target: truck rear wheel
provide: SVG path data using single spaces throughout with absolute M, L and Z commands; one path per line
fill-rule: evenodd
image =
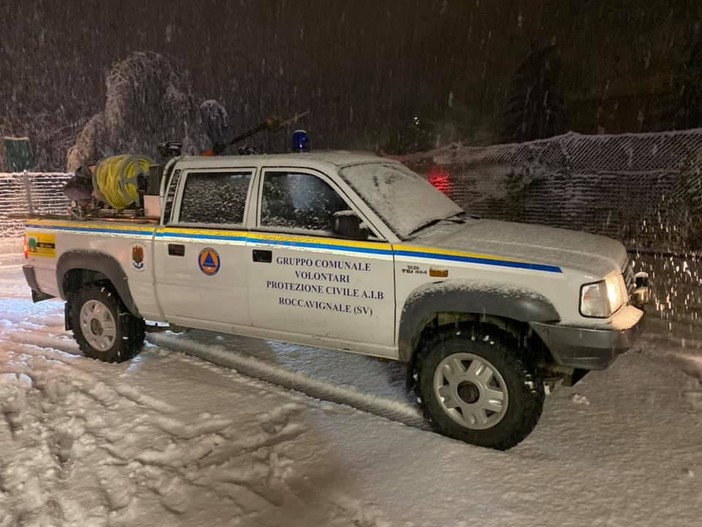
M 541 414 L 544 398 L 543 386 L 536 377 L 535 369 L 524 361 L 513 338 L 494 327 L 482 325 L 442 332 L 427 340 L 418 357 L 416 392 L 421 405 L 432 424 L 439 433 L 480 446 L 505 450 L 521 442 L 535 427 Z
M 80 289 L 70 300 L 69 309 L 74 336 L 84 356 L 107 362 L 121 362 L 129 360 L 138 354 L 143 344 L 145 335 L 145 325 L 143 319 L 132 315 L 128 311 L 119 298 L 107 285 L 90 284 Z

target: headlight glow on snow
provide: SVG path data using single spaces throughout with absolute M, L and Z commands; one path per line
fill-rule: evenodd
M 626 302 L 626 287 L 621 273 L 612 273 L 603 280 L 594 283 L 586 284 L 581 287 L 580 310 L 581 314 L 586 317 L 592 317 L 605 318 L 610 316 L 620 308 Z
M 611 312 L 612 313 L 616 312 L 626 302 L 627 296 L 626 286 L 623 277 L 621 273 L 612 273 L 605 278 Z

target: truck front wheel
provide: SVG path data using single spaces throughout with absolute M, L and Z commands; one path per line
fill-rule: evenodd
M 525 438 L 536 426 L 542 410 L 544 398 L 543 386 L 536 377 L 535 368 L 531 367 L 522 359 L 517 344 L 511 336 L 491 326 L 476 326 L 441 332 L 426 341 L 418 357 L 416 390 L 419 401 L 432 424 L 437 431 L 447 436 L 481 446 L 504 450 L 513 447 Z
M 130 314 L 118 296 L 107 285 L 92 284 L 84 286 L 69 301 L 69 311 L 75 339 L 85 356 L 107 362 L 121 362 L 129 360 L 138 354 L 144 342 L 145 328 L 143 319 Z

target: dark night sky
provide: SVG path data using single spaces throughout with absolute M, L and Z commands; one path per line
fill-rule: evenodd
M 446 139 L 488 140 L 496 134 L 515 70 L 534 45 L 556 43 L 563 63 L 561 85 L 569 112 L 569 127 L 585 133 L 633 131 L 655 128 L 655 107 L 669 95 L 676 64 L 700 14 L 700 3 L 686 0 L 651 0 L 645 3 L 631 0 L 464 0 L 252 1 L 99 1 L 1 0 L 0 11 L 0 132 L 19 135 L 40 129 L 61 135 L 69 133 L 104 106 L 105 78 L 112 63 L 137 50 L 153 50 L 177 59 L 189 73 L 197 99 L 217 97 L 225 103 L 237 129 L 245 129 L 270 114 L 287 114 L 310 108 L 309 126 L 318 147 L 371 146 L 417 113 L 438 123 Z

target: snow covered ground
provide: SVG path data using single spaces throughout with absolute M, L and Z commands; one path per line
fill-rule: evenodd
M 654 332 L 606 371 L 590 374 L 575 388 L 559 388 L 547 400 L 540 424 L 526 441 L 506 453 L 466 445 L 426 431 L 403 387 L 404 370 L 398 364 L 359 356 L 200 332 L 154 334 L 139 358 L 127 364 L 105 364 L 82 357 L 70 335 L 63 330 L 63 305 L 55 300 L 32 305 L 21 271 L 20 242 L 0 242 L 0 526 L 240 525 L 245 526 L 570 526 L 690 526 L 702 523 L 702 350 Z

